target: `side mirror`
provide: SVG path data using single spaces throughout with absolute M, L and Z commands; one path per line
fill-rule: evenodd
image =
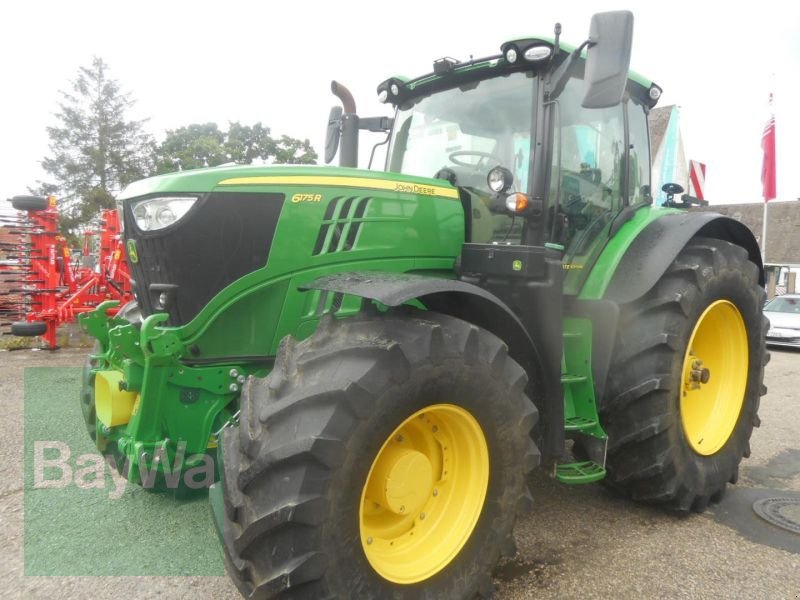
M 612 11 L 596 14 L 592 17 L 589 38 L 590 45 L 587 54 L 584 79 L 589 85 L 581 106 L 585 108 L 605 108 L 612 107 L 620 103 L 627 83 L 632 44 L 633 24 L 633 14 L 629 11 Z
M 684 192 L 684 188 L 680 184 L 674 183 L 665 183 L 662 187 L 662 191 L 671 196 L 680 194 Z
M 332 161 L 338 151 L 341 126 L 341 119 L 343 112 L 342 106 L 334 106 L 330 110 L 326 134 L 324 158 L 325 163 L 328 164 Z

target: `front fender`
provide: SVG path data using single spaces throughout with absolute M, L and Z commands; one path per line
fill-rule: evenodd
M 413 274 L 365 271 L 361 272 L 347 272 L 321 277 L 301 287 L 301 290 L 318 290 L 355 296 L 376 301 L 390 307 L 396 307 L 417 299 L 428 308 L 467 320 L 494 333 L 508 344 L 510 354 L 524 366 L 520 358 L 538 354 L 536 347 L 522 323 L 509 307 L 493 294 L 477 286 L 461 281 Z
M 551 447 L 563 451 L 563 401 L 558 363 L 560 352 L 553 365 L 545 358 L 552 354 L 552 341 L 540 336 L 532 338 L 516 314 L 498 297 L 486 290 L 464 281 L 412 274 L 361 271 L 342 273 L 323 277 L 303 286 L 302 290 L 318 290 L 370 299 L 391 307 L 397 307 L 414 300 L 420 301 L 427 309 L 459 318 L 493 333 L 507 344 L 510 356 L 527 371 L 530 380 L 529 393 L 543 416 L 542 429 L 546 440 L 541 449 L 546 456 Z

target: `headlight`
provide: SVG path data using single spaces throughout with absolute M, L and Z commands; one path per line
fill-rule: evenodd
M 505 57 L 506 61 L 510 64 L 514 64 L 518 57 L 518 53 L 515 47 L 511 46 L 505 52 Z
M 139 229 L 143 231 L 150 231 L 164 228 L 180 220 L 189 210 L 198 199 L 194 197 L 175 197 L 171 196 L 146 199 L 135 204 L 132 209 L 133 216 Z
M 549 57 L 552 51 L 549 46 L 538 45 L 540 46 L 531 46 L 524 52 L 524 56 L 526 60 L 533 62 L 539 61 Z

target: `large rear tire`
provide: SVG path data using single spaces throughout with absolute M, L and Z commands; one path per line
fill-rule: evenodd
M 502 552 L 513 549 L 511 536 L 516 513 L 531 504 L 525 475 L 539 463 L 539 454 L 529 434 L 539 415 L 524 392 L 528 376 L 508 355 L 506 346 L 493 335 L 463 321 L 444 315 L 414 311 L 364 315 L 338 320 L 326 316 L 311 339 L 298 343 L 289 337 L 282 341 L 274 370 L 264 379 L 250 378 L 243 388 L 239 430 L 226 430 L 222 442 L 224 511 L 214 515 L 224 543 L 226 568 L 243 595 L 249 598 L 468 598 L 492 592 L 491 572 Z
M 607 465 L 610 485 L 628 493 L 635 500 L 663 504 L 678 511 L 702 510 L 711 502 L 721 498 L 727 483 L 736 483 L 741 459 L 750 455 L 749 441 L 754 426 L 760 423 L 757 414 L 761 395 L 767 392 L 762 379 L 768 356 L 765 349 L 766 320 L 761 313 L 765 294 L 758 281 L 758 270 L 743 248 L 722 240 L 697 238 L 686 246 L 652 290 L 642 298 L 623 307 L 618 341 L 611 369 L 607 398 L 600 416 L 609 437 Z

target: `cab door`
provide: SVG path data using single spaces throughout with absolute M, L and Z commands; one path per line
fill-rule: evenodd
M 576 294 L 608 240 L 612 221 L 627 204 L 641 202 L 649 193 L 649 145 L 645 108 L 628 97 L 619 105 L 602 109 L 586 109 L 580 105 L 585 92 L 585 83 L 579 79 L 572 79 L 558 100 L 555 123 L 553 161 L 549 190 L 551 206 L 555 205 L 557 214 L 553 230 L 553 241 L 564 245 L 565 293 Z M 624 185 L 626 171 L 628 175 L 628 185 Z

